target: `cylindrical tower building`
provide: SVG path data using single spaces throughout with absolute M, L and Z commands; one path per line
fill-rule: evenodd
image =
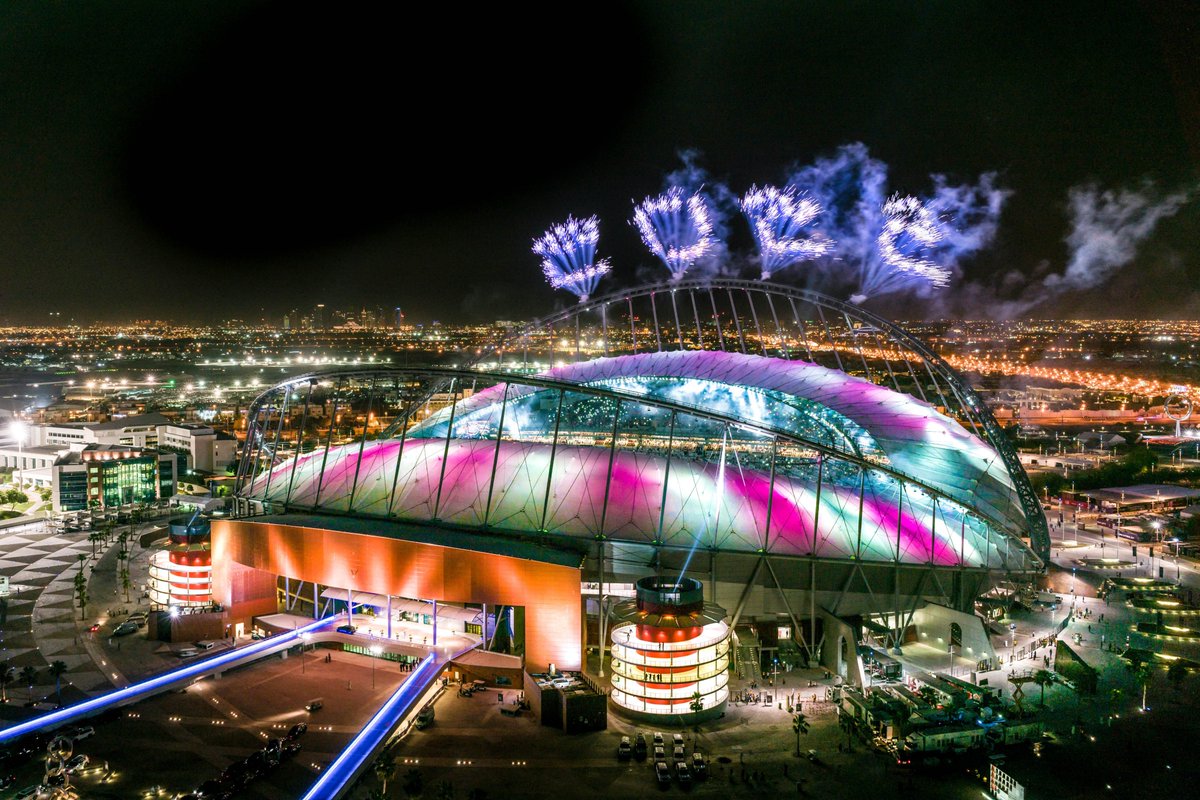
M 212 603 L 211 573 L 212 565 L 209 519 L 198 518 L 175 518 L 169 522 L 169 542 L 166 548 L 153 554 L 150 560 L 149 591 L 152 604 L 158 607 L 208 606 Z
M 691 578 L 671 579 L 648 577 L 636 582 L 636 599 L 623 601 L 613 610 L 616 621 L 611 633 L 612 651 L 612 701 L 630 715 L 661 719 L 665 714 L 689 723 L 719 716 L 728 701 L 728 683 L 730 627 L 724 622 L 725 610 L 716 604 L 704 602 L 701 582 Z

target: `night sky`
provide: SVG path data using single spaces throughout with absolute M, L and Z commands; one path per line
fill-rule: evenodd
M 991 298 L 1009 299 L 1029 289 L 1016 276 L 1044 276 L 1066 267 L 1067 189 L 1082 184 L 1192 191 L 1200 184 L 1200 13 L 1193 3 L 619 3 L 526 16 L 515 4 L 430 4 L 409 18 L 400 6 L 295 2 L 124 2 L 7 3 L 0 7 L 0 322 L 43 322 L 51 311 L 83 321 L 145 317 L 181 320 L 276 319 L 291 307 L 401 305 L 415 320 L 486 320 L 537 315 L 574 299 L 544 286 L 529 240 L 568 213 L 602 216 L 601 253 L 615 260 L 609 287 L 631 283 L 655 267 L 629 224 L 630 200 L 658 191 L 684 148 L 699 150 L 704 168 L 738 192 L 857 140 L 890 165 L 894 190 L 922 192 L 935 171 L 966 182 L 991 169 L 1012 192 L 994 246 L 965 263 L 958 287 L 923 307 L 927 314 L 987 315 Z M 1200 316 L 1200 198 L 1195 198 L 1144 241 L 1133 261 L 1102 286 L 1028 309 L 1030 316 Z M 873 308 L 912 315 L 915 306 L 883 297 Z M 731 249 L 744 252 L 752 243 L 735 221 Z

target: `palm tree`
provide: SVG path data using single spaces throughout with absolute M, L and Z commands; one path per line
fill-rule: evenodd
M 94 531 L 89 534 L 87 538 L 92 547 L 92 559 L 96 558 L 96 545 L 100 542 L 102 534 L 98 531 Z
M 395 769 L 395 762 L 385 757 L 376 761 L 374 768 L 375 777 L 382 783 L 382 795 L 386 797 L 387 791 L 387 783 L 394 773 Z
M 8 661 L 0 662 L 0 703 L 8 703 L 7 690 L 7 685 L 14 680 L 14 671 Z
M 855 727 L 854 722 L 850 715 L 844 712 L 839 709 L 838 718 L 838 726 L 847 735 L 847 748 L 849 749 L 852 743 L 852 736 Z
M 407 797 L 419 797 L 423 790 L 423 778 L 420 770 L 414 768 L 407 771 L 402 789 Z
M 1054 683 L 1056 679 L 1054 673 L 1045 669 L 1039 669 L 1034 673 L 1033 682 L 1039 686 L 1041 691 L 1040 704 L 1044 709 L 1044 698 L 1046 686 Z
M 82 571 L 82 561 L 81 563 L 81 571 L 76 575 L 74 580 L 75 590 L 75 595 L 81 611 L 81 620 L 86 619 L 86 608 L 88 603 L 87 580 Z
M 20 672 L 20 679 L 27 684 L 29 692 L 29 698 L 31 704 L 33 701 L 33 686 L 37 678 L 37 669 L 31 666 L 24 666 Z
M 48 673 L 55 679 L 55 687 L 57 699 L 57 703 L 60 707 L 62 703 L 61 696 L 61 676 L 67 672 L 69 668 L 67 664 L 59 659 L 50 663 L 48 669 Z
M 1132 673 L 1137 684 L 1142 690 L 1142 699 L 1140 710 L 1144 712 L 1146 709 L 1146 699 L 1147 691 L 1153 677 L 1153 667 L 1151 663 L 1147 661 L 1139 661 L 1130 664 L 1128 667 Z
M 806 736 L 809 731 L 810 726 L 805 715 L 798 712 L 793 716 L 793 729 L 796 734 L 796 756 L 800 757 L 800 738 L 802 734 Z

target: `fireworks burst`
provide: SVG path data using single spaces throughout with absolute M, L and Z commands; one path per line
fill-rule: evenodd
M 864 271 L 860 293 L 849 298 L 855 303 L 860 303 L 870 296 L 884 293 L 909 284 L 915 279 L 924 281 L 936 288 L 943 288 L 949 285 L 952 271 L 924 257 L 923 252 L 938 245 L 944 237 L 937 216 L 918 197 L 894 195 L 882 205 L 882 225 L 876 240 L 878 263 Z
M 813 222 L 824 210 L 818 202 L 789 188 L 781 190 L 771 186 L 752 186 L 739 203 L 750 225 L 759 249 L 762 271 L 761 280 L 768 280 L 773 273 L 798 261 L 814 259 L 829 253 L 834 244 L 832 240 L 819 234 L 806 238 L 800 236 L 802 230 Z
M 711 252 L 716 245 L 711 217 L 706 203 L 699 193 L 685 198 L 680 187 L 673 187 L 657 197 L 648 197 L 635 208 L 633 222 L 638 229 L 644 242 L 653 254 L 660 258 L 671 273 L 672 281 L 679 281 L 695 262 Z
M 597 215 L 580 221 L 569 215 L 564 223 L 554 225 L 533 242 L 532 251 L 542 258 L 541 267 L 548 282 L 554 289 L 565 289 L 577 295 L 582 303 L 587 300 L 602 276 L 611 271 L 611 265 L 607 259 L 595 260 L 595 252 L 599 237 L 599 221 Z

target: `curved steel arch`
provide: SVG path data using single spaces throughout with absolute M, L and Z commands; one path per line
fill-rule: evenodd
M 727 426 L 753 431 L 774 439 L 791 443 L 858 467 L 862 471 L 871 471 L 887 475 L 898 482 L 918 488 L 933 498 L 949 502 L 1014 540 L 1021 549 L 1025 549 L 1017 531 L 1013 531 L 1010 523 L 974 507 L 968 507 L 962 500 L 928 482 L 888 465 L 879 464 L 853 451 L 843 450 L 772 425 L 742 419 L 731 415 L 681 402 L 647 396 L 604 386 L 586 385 L 546 376 L 515 376 L 511 373 L 464 368 L 428 367 L 373 366 L 347 369 L 339 368 L 310 373 L 285 380 L 258 396 L 251 407 L 248 441 L 254 435 L 260 410 L 273 408 L 269 403 L 271 396 L 279 392 L 289 394 L 295 386 L 312 385 L 329 379 L 369 381 L 374 385 L 379 378 L 422 378 L 443 384 L 458 381 L 481 381 L 491 384 L 513 384 L 560 392 L 602 397 L 689 415 Z M 239 472 L 237 492 L 241 495 L 252 492 L 258 474 L 257 467 L 258 458 L 247 458 L 242 460 L 247 469 Z M 417 401 L 404 410 L 403 418 L 409 417 L 424 401 Z
M 892 342 L 918 356 L 928 371 L 938 392 L 937 377 L 944 382 L 958 401 L 958 411 L 997 452 L 1011 478 L 1027 521 L 1034 552 L 1047 564 L 1050 557 L 1050 535 L 1041 505 L 1015 450 L 992 413 L 978 394 L 948 363 L 919 339 L 894 323 L 863 308 L 814 291 L 765 281 L 717 277 L 645 285 L 612 292 L 536 320 L 477 357 L 472 363 L 478 363 L 488 355 L 510 348 L 538 332 L 570 320 L 576 321 L 576 333 L 583 315 L 599 311 L 603 316 L 607 308 L 615 303 L 626 303 L 632 309 L 632 300 L 664 294 L 691 293 L 692 310 L 696 312 L 695 293 L 707 293 L 717 324 L 720 349 L 726 349 L 713 291 L 758 293 L 766 297 L 786 300 L 795 322 L 803 329 L 796 306 L 796 302 L 842 314 L 851 333 L 855 336 L 851 319 L 887 335 Z M 682 350 L 683 337 L 677 302 L 672 304 L 678 341 Z M 772 300 L 769 305 L 781 344 L 784 338 Z M 762 345 L 762 327 L 754 311 L 754 321 Z M 870 370 L 860 349 L 859 354 L 870 380 Z M 656 336 L 657 348 L 646 348 L 663 350 L 661 336 Z M 780 347 L 780 356 L 791 358 L 786 348 Z M 822 314 L 821 321 L 828 335 L 828 324 Z M 735 320 L 743 347 L 740 321 Z M 697 313 L 697 329 L 701 323 Z M 607 318 L 603 322 L 607 331 Z
M 669 294 L 676 338 L 667 340 L 667 345 L 679 344 L 678 349 L 730 349 L 727 345 L 736 341 L 744 353 L 750 336 L 745 334 L 733 293 L 744 293 L 751 312 L 746 329 L 753 323 L 763 355 L 768 355 L 766 339 L 754 302 L 754 293 L 766 299 L 777 338 L 776 355 L 786 359 L 793 358 L 774 300 L 785 301 L 793 323 L 799 328 L 811 361 L 810 336 L 801 320 L 797 304 L 817 309 L 820 329 L 825 334 L 839 370 L 848 371 L 842 361 L 841 350 L 850 358 L 856 351 L 868 380 L 883 379 L 881 373 L 873 377 L 867 358 L 856 340 L 851 348 L 837 343 L 825 311 L 839 314 L 852 341 L 862 335 L 884 335 L 896 347 L 913 355 L 920 362 L 947 413 L 959 416 L 996 451 L 1010 477 L 1027 524 L 1034 552 L 1047 564 L 1050 554 L 1050 533 L 1040 503 L 1011 443 L 981 397 L 948 363 L 916 337 L 890 321 L 860 307 L 814 291 L 770 282 L 732 278 L 715 278 L 651 284 L 615 291 L 531 322 L 482 352 L 468 363 L 475 366 L 491 356 L 525 347 L 534 336 L 549 330 L 552 355 L 554 327 L 573 320 L 576 357 L 582 357 L 581 331 L 584 315 L 599 313 L 604 330 L 604 354 L 609 352 L 607 308 L 619 303 L 628 308 L 632 326 L 634 300 L 650 298 L 655 336 L 646 352 L 676 348 L 664 346 L 655 297 Z M 336 369 L 294 377 L 259 395 L 251 406 L 251 422 L 257 417 L 262 402 L 278 387 L 353 375 L 381 374 L 377 368 L 346 371 Z M 695 319 L 697 347 L 686 348 L 677 297 L 685 294 Z M 715 295 L 725 291 L 737 337 L 726 335 Z M 442 374 L 443 382 L 428 392 L 427 397 L 445 386 L 445 381 L 469 374 L 478 378 L 486 374 L 477 370 L 458 372 L 450 368 Z M 417 401 L 381 435 L 391 435 L 423 402 Z M 929 401 L 911 362 L 903 359 L 921 400 Z M 702 325 L 710 319 L 716 334 L 715 348 L 706 346 Z M 882 358 L 897 391 L 913 394 L 902 389 L 884 350 Z M 709 302 L 703 316 L 699 312 L 698 296 Z M 636 329 L 632 333 L 632 352 L 639 353 Z M 419 369 L 414 372 L 437 376 L 438 369 Z M 238 486 L 242 486 L 243 471 L 239 469 Z M 506 376 L 501 380 L 511 379 L 509 373 L 487 373 Z

